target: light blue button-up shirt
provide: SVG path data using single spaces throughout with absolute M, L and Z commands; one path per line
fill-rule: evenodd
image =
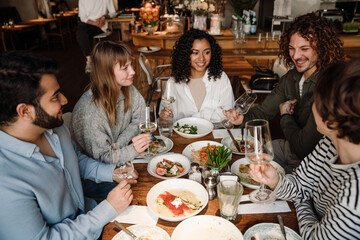
M 86 214 L 77 215 L 80 211 L 84 211 L 84 197 L 80 177 L 98 182 L 112 182 L 112 173 L 115 166 L 99 162 L 80 153 L 73 145 L 68 129 L 64 126 L 50 130 L 46 130 L 45 135 L 57 157 L 43 156 L 39 151 L 39 147 L 34 144 L 22 141 L 9 135 L 0 130 L 0 239 L 97 239 L 104 225 L 117 216 L 116 210 L 105 200 Z

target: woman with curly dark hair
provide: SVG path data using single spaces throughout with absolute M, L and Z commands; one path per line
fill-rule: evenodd
M 274 153 L 275 153 L 274 160 L 284 167 L 285 171 L 289 173 L 300 164 L 301 160 L 312 151 L 322 136 L 316 129 L 314 118 L 311 107 L 313 100 L 313 91 L 319 74 L 330 64 L 344 60 L 344 51 L 341 43 L 331 23 L 325 18 L 318 16 L 314 13 L 310 13 L 298 17 L 290 24 L 288 29 L 282 34 L 280 42 L 280 48 L 281 52 L 279 56 L 285 58 L 288 67 L 292 68 L 280 79 L 279 83 L 276 87 L 266 98 L 263 103 L 253 108 L 245 115 L 240 115 L 233 111 L 226 113 L 231 122 L 238 125 L 243 124 L 251 119 L 260 118 L 269 120 L 273 118 L 278 114 L 281 114 L 280 124 L 286 139 L 278 139 L 273 141 Z
M 172 55 L 172 76 L 168 81 L 167 86 L 170 86 L 176 100 L 172 105 L 172 109 L 166 107 L 165 103 L 161 103 L 162 110 L 160 114 L 160 118 L 166 118 L 174 114 L 174 118 L 178 119 L 186 117 L 200 117 L 215 122 L 219 121 L 222 114 L 220 107 L 231 108 L 234 100 L 231 84 L 227 75 L 222 69 L 221 49 L 214 37 L 203 31 L 195 29 L 191 30 L 183 34 L 176 43 Z
M 302 239 L 360 239 L 360 209 L 359 205 L 360 177 L 360 67 L 360 59 L 352 59 L 352 60 L 331 65 L 321 74 L 314 90 L 314 103 L 312 107 L 318 131 L 325 135 L 319 142 L 314 149 L 302 162 L 298 169 L 292 174 L 282 176 L 270 165 L 260 167 L 253 165 L 250 174 L 253 179 L 263 183 L 274 189 L 278 198 L 294 202 L 296 209 Z

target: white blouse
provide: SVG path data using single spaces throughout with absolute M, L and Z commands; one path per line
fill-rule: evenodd
M 233 92 L 230 81 L 228 77 L 225 72 L 222 72 L 221 77 L 215 80 L 211 79 L 209 82 L 208 75 L 208 70 L 205 74 L 202 79 L 205 84 L 206 91 L 206 95 L 199 111 L 197 108 L 195 102 L 187 83 L 175 83 L 175 79 L 172 76 L 168 81 L 174 82 L 174 84 L 170 85 L 174 87 L 173 92 L 176 100 L 171 107 L 173 111 L 175 121 L 182 118 L 189 117 L 195 117 L 202 118 L 208 120 L 212 122 L 219 122 L 224 116 L 220 107 L 224 107 L 225 109 L 229 109 L 233 107 L 234 97 Z M 161 102 L 160 110 L 167 106 L 165 102 Z

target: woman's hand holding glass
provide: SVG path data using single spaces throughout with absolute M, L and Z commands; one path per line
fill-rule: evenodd
M 254 180 L 261 183 L 265 184 L 273 190 L 277 185 L 280 178 L 278 171 L 270 164 L 263 165 L 251 164 L 250 163 L 250 167 L 251 171 L 249 173 L 250 177 Z
M 173 113 L 170 107 L 166 107 L 162 109 L 160 113 L 160 118 L 162 119 L 166 119 L 173 118 Z

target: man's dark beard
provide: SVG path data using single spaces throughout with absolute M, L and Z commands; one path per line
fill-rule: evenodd
M 59 119 L 56 117 L 51 116 L 39 105 L 41 104 L 36 104 L 34 105 L 35 109 L 35 115 L 36 113 L 35 119 L 33 122 L 33 124 L 46 129 L 52 129 L 61 126 L 63 123 L 63 118 Z

